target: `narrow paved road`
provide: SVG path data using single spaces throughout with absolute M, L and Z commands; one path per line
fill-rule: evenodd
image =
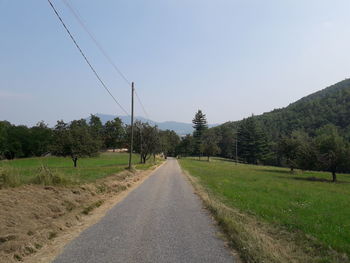
M 177 262 L 196 262 L 205 263 L 234 262 L 233 258 L 229 252 L 224 246 L 224 242 L 216 236 L 217 230 L 208 214 L 202 207 L 201 202 L 193 192 L 192 186 L 187 182 L 181 172 L 179 165 L 175 159 L 170 159 L 141 185 L 127 196 L 123 201 L 111 209 L 101 221 L 84 231 L 81 235 L 66 246 L 62 254 L 55 259 L 54 263 L 78 263 L 121 262 L 125 263 L 132 262 L 150 262 L 154 263 Z

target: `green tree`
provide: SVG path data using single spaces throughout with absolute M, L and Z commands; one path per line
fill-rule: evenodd
M 344 138 L 339 135 L 337 128 L 333 125 L 326 125 L 317 131 L 317 135 L 315 139 L 318 150 L 320 167 L 325 170 L 332 172 L 332 178 L 333 182 L 337 182 L 336 173 L 345 170 L 345 166 L 347 165 L 349 156 L 349 143 L 344 140 Z
M 65 156 L 69 155 L 70 142 L 71 140 L 70 136 L 69 125 L 62 120 L 56 122 L 56 124 L 53 131 L 53 142 L 50 148 L 51 148 L 52 155 L 53 154 L 57 156 Z
M 194 154 L 194 137 L 189 134 L 185 135 L 187 136 L 181 138 L 180 142 L 178 145 L 176 150 L 177 154 L 177 155 L 184 156 L 188 156 Z
M 49 152 L 49 149 L 52 142 L 52 136 L 53 134 L 52 129 L 49 128 L 47 124 L 42 121 L 38 123 L 37 124 L 37 125 L 31 128 L 30 129 L 30 142 L 31 154 L 37 156 L 41 156 Z
M 55 127 L 54 132 L 54 142 L 52 146 L 52 153 L 58 156 L 70 156 L 72 159 L 75 168 L 79 157 L 89 157 L 97 155 L 99 150 L 99 142 L 95 140 L 92 136 L 88 125 L 84 119 L 72 121 L 73 122 L 69 125 L 62 121 L 58 121 Z
M 11 159 L 35 156 L 41 156 L 44 154 L 49 152 L 49 145 L 51 144 L 52 134 L 52 130 L 43 122 L 39 122 L 36 126 L 29 128 L 23 125 L 15 126 L 6 121 L 2 121 L 4 122 L 0 122 L 0 159 L 3 158 Z
M 6 144 L 5 157 L 8 159 L 20 158 L 27 157 L 31 156 L 30 137 L 30 132 L 29 128 L 23 125 L 15 126 L 16 125 L 12 125 L 8 127 L 7 132 L 7 140 Z
M 220 152 L 220 148 L 218 147 L 218 143 L 220 140 L 220 139 L 217 135 L 213 129 L 207 129 L 202 135 L 202 142 L 200 148 L 202 153 L 207 156 L 208 160 L 209 163 L 210 159 L 210 156 L 213 156 L 219 153 Z
M 134 124 L 134 148 L 133 146 L 134 151 L 140 154 L 141 163 L 145 163 L 152 156 L 154 156 L 161 151 L 160 141 L 159 136 L 159 132 L 158 128 L 147 123 L 143 123 L 137 120 Z M 130 133 L 131 129 L 128 126 L 128 137 L 130 137 Z
M 6 158 L 5 153 L 6 155 L 8 144 L 8 130 L 11 126 L 11 124 L 9 122 L 5 121 L 0 121 L 0 159 Z
M 176 152 L 177 147 L 180 142 L 180 138 L 179 137 L 174 131 L 170 130 L 167 130 L 163 131 L 159 131 L 160 148 L 160 152 L 162 152 L 166 157 L 169 156 L 176 156 L 177 150 Z
M 268 152 L 268 142 L 267 137 L 260 125 L 253 116 L 249 118 L 245 119 L 241 122 L 238 132 L 238 148 L 239 156 L 243 161 L 248 163 L 257 164 L 262 161 L 262 162 L 267 158 Z
M 114 120 L 108 121 L 105 123 L 104 128 L 104 144 L 107 149 L 109 148 L 113 149 L 114 152 L 116 148 L 121 147 L 123 147 L 122 146 L 125 140 L 126 132 L 122 122 L 120 118 L 115 118 Z
M 288 137 L 286 136 L 282 138 L 279 142 L 279 146 L 278 144 L 280 154 L 285 158 L 287 164 L 291 170 L 292 173 L 297 166 L 298 154 L 300 143 L 298 139 L 298 138 L 292 135 L 293 136 Z
M 230 127 L 227 125 L 223 125 L 215 128 L 211 128 L 215 130 L 217 135 L 220 140 L 219 139 L 218 145 L 220 149 L 220 153 L 222 157 L 229 158 L 234 158 L 235 156 L 235 149 L 236 131 L 235 129 Z
M 198 156 L 200 157 L 200 149 L 202 142 L 202 136 L 203 134 L 208 128 L 207 122 L 205 114 L 203 114 L 201 110 L 198 110 L 193 120 L 192 121 L 194 130 L 193 135 L 195 143 L 194 146 L 194 153 L 199 155 Z
M 318 166 L 318 157 L 317 148 L 315 144 L 315 140 L 306 133 L 307 132 L 301 131 L 293 131 L 293 136 L 298 140 L 299 144 L 297 154 L 297 167 L 303 170 L 311 170 L 318 169 L 317 164 Z
M 91 114 L 90 116 L 89 125 L 90 132 L 94 140 L 100 143 L 101 147 L 102 145 L 103 127 L 103 125 L 99 117 L 95 115 Z

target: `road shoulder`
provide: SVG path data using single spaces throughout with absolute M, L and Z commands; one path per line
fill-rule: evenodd
M 0 257 L 7 262 L 17 262 L 19 261 L 33 263 L 46 262 L 51 262 L 56 256 L 62 252 L 65 245 L 77 237 L 83 231 L 101 220 L 110 209 L 121 201 L 153 174 L 153 172 L 165 163 L 153 167 L 148 170 L 131 173 L 126 171 L 113 175 L 109 176 L 94 183 L 67 188 L 61 187 L 51 187 L 35 186 L 29 185 L 14 189 L 3 189 L 0 193 L 0 199 L 5 207 L 0 218 L 4 222 L 0 236 L 12 236 L 14 239 L 1 243 Z M 16 221 L 16 226 L 6 227 L 14 216 L 20 219 Z

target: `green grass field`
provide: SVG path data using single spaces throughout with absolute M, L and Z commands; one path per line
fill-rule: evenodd
M 319 242 L 326 247 L 330 247 L 339 252 L 350 255 L 350 175 L 338 175 L 338 183 L 327 182 L 331 177 L 329 173 L 315 172 L 304 172 L 298 171 L 292 175 L 288 169 L 273 167 L 237 164 L 228 160 L 214 159 L 210 162 L 202 161 L 192 158 L 185 158 L 180 160 L 181 167 L 197 179 L 199 183 L 210 193 L 218 198 L 227 206 L 237 208 L 241 211 L 274 226 L 293 231 L 301 231 Z
M 73 168 L 73 163 L 70 158 L 56 157 L 47 157 L 33 158 L 17 159 L 9 161 L 6 160 L 0 161 L 0 170 L 9 171 L 10 174 L 19 178 L 20 184 L 30 183 L 37 176 L 40 171 L 41 167 L 47 167 L 50 171 L 71 182 L 80 183 L 84 183 L 91 182 L 103 177 L 123 171 L 127 167 L 129 155 L 125 153 L 114 153 L 101 153 L 98 157 L 88 158 L 80 158 L 77 164 L 77 168 Z M 139 164 L 139 155 L 135 154 L 133 156 L 133 163 L 136 169 L 142 170 L 147 169 L 155 163 L 152 162 L 144 164 Z

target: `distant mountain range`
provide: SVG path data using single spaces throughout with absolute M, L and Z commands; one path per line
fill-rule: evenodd
M 159 122 L 153 121 L 140 116 L 136 116 L 135 119 L 143 122 L 147 122 L 152 125 L 157 125 L 159 129 L 164 130 L 172 130 L 176 132 L 176 133 L 180 135 L 184 135 L 189 134 L 193 132 L 193 128 L 191 123 L 187 123 L 171 121 Z M 112 115 L 97 113 L 98 114 L 94 114 L 99 117 L 101 120 L 103 124 L 108 121 L 118 117 L 126 124 L 130 124 L 130 116 L 120 116 Z M 214 127 L 220 125 L 218 124 L 209 124 L 209 127 Z

